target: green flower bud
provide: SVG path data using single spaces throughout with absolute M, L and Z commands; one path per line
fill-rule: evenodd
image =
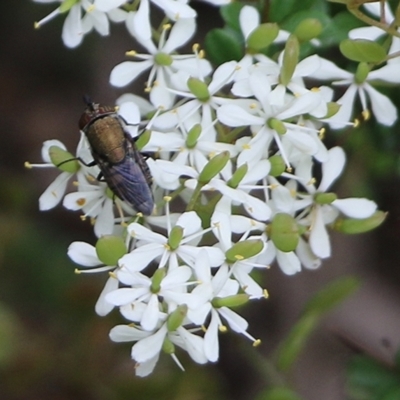
M 285 134 L 287 130 L 283 122 L 275 118 L 270 118 L 267 123 L 269 127 L 277 132 L 278 134 L 283 135 Z
M 169 246 L 172 251 L 177 249 L 179 246 L 181 242 L 183 235 L 183 229 L 181 226 L 175 225 L 171 230 L 169 234 L 168 243 Z
M 161 283 L 165 276 L 166 276 L 166 272 L 165 268 L 158 268 L 153 275 L 152 280 L 151 278 L 152 283 L 151 284 L 150 291 L 155 294 L 159 293 L 159 292 L 161 289 Z
M 289 252 L 294 251 L 297 247 L 299 240 L 299 229 L 297 224 L 294 218 L 288 214 L 284 213 L 276 214 L 268 228 L 268 232 L 271 239 L 275 246 L 280 250 L 284 252 Z
M 138 150 L 140 151 L 147 145 L 150 140 L 151 136 L 151 131 L 149 130 L 145 130 L 144 132 L 140 134 L 135 142 L 135 144 Z
M 179 306 L 168 316 L 167 321 L 167 328 L 169 332 L 171 332 L 177 330 L 182 324 L 187 314 L 188 308 L 189 307 L 185 304 Z
M 186 140 L 186 146 L 189 150 L 190 149 L 194 148 L 197 144 L 198 139 L 200 136 L 202 132 L 202 128 L 200 124 L 195 124 L 190 130 L 188 133 Z
M 232 264 L 238 261 L 250 258 L 256 255 L 261 252 L 264 246 L 263 241 L 258 239 L 256 240 L 252 240 L 248 239 L 250 240 L 241 241 L 234 244 L 231 248 L 226 251 L 225 255 L 227 263 Z
M 271 165 L 271 169 L 270 170 L 269 175 L 275 177 L 279 176 L 285 171 L 286 167 L 285 163 L 282 157 L 278 155 L 274 155 L 269 158 L 269 161 Z
M 279 33 L 279 29 L 277 24 L 273 23 L 265 23 L 258 26 L 249 36 L 247 40 L 247 48 L 250 53 L 259 53 L 263 49 L 269 46 L 275 39 Z
M 106 235 L 97 240 L 96 247 L 96 252 L 99 259 L 104 265 L 111 266 L 117 265 L 118 261 L 121 257 L 127 253 L 126 246 L 122 238 L 116 236 L 110 235 Z
M 363 219 L 345 218 L 341 218 L 337 219 L 333 227 L 337 231 L 347 234 L 357 234 L 367 232 L 372 230 L 376 228 L 381 225 L 386 218 L 387 213 L 380 211 L 376 211 L 371 217 Z
M 355 81 L 357 84 L 361 84 L 364 83 L 367 78 L 370 71 L 370 68 L 367 63 L 363 62 L 360 62 L 358 66 L 355 75 Z
M 67 151 L 57 146 L 51 146 L 49 149 L 49 154 L 51 162 L 59 169 L 64 172 L 75 173 L 80 169 L 80 165 L 77 158 Z
M 247 163 L 246 163 L 237 168 L 237 169 L 231 178 L 227 183 L 229 187 L 236 189 L 244 177 L 247 173 L 248 172 L 248 168 Z
M 307 42 L 319 36 L 323 28 L 321 22 L 317 19 L 313 18 L 309 18 L 301 21 L 296 28 L 293 34 L 298 38 L 300 42 Z
M 80 0 L 64 0 L 60 6 L 59 9 L 60 13 L 64 13 L 69 11 L 75 4 L 79 3 Z
M 170 355 L 175 353 L 175 346 L 168 337 L 165 337 L 162 347 L 163 352 Z
M 229 308 L 242 305 L 247 303 L 248 302 L 250 297 L 248 294 L 243 293 L 241 294 L 233 295 L 222 298 L 218 297 L 214 298 L 211 303 L 214 308 L 228 307 Z
M 337 195 L 334 193 L 317 193 L 314 197 L 315 202 L 322 205 L 325 204 L 330 204 L 337 199 Z
M 323 118 L 323 119 L 332 117 L 334 115 L 338 112 L 341 106 L 341 105 L 335 102 L 328 102 L 327 105 L 327 113 Z
M 200 79 L 192 77 L 188 79 L 187 83 L 188 87 L 192 94 L 194 94 L 199 101 L 206 102 L 210 99 L 210 94 L 208 88 L 208 86 L 202 81 Z
M 199 176 L 198 180 L 202 185 L 207 184 L 225 167 L 230 158 L 230 154 L 227 150 L 218 154 L 211 159 L 205 166 L 201 172 Z
M 173 61 L 172 57 L 168 54 L 162 52 L 155 54 L 154 60 L 157 65 L 164 66 L 169 66 L 171 65 Z
M 295 35 L 290 35 L 286 43 L 285 48 L 283 59 L 283 62 L 280 75 L 280 83 L 285 86 L 289 83 L 292 77 L 298 62 L 299 54 L 299 44 L 298 40 Z

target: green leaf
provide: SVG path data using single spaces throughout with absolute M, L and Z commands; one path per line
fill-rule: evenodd
M 258 395 L 257 396 L 255 400 L 301 400 L 301 399 L 296 393 L 289 389 L 284 387 L 276 387 L 274 388 L 265 390 Z
M 219 65 L 225 62 L 233 60 L 239 61 L 244 56 L 244 49 L 242 43 L 242 39 L 239 34 L 228 28 L 222 29 L 213 29 L 207 33 L 204 43 L 206 52 L 208 57 L 214 64 Z
M 307 303 L 304 310 L 305 313 L 309 313 L 322 315 L 336 306 L 353 293 L 359 288 L 360 284 L 359 280 L 350 276 L 339 279 L 325 287 L 314 295 Z
M 386 51 L 382 46 L 375 42 L 369 40 L 363 39 L 358 39 L 354 40 L 348 39 L 344 39 L 340 44 L 339 48 L 343 55 L 347 58 L 353 61 L 361 62 L 374 63 L 379 63 L 385 60 L 386 56 Z
M 356 234 L 368 232 L 380 226 L 384 221 L 386 219 L 387 213 L 377 210 L 371 217 L 363 219 L 347 218 L 340 218 L 336 220 L 333 229 L 339 232 L 347 234 Z
M 241 10 L 244 6 L 244 4 L 239 2 L 232 2 L 229 4 L 221 7 L 220 9 L 220 13 L 223 19 L 228 26 L 234 30 L 238 32 L 241 32 L 239 20 L 239 15 Z
M 400 388 L 400 376 L 393 371 L 381 365 L 375 360 L 365 356 L 366 355 L 359 355 L 354 357 L 347 367 L 347 379 L 349 388 L 351 392 L 364 393 L 370 395 L 366 398 L 383 399 L 386 394 L 387 395 Z
M 277 366 L 280 370 L 285 371 L 289 370 L 298 357 L 298 356 L 303 349 L 308 338 L 314 329 L 318 321 L 318 316 L 314 314 L 307 314 L 302 316 L 292 329 L 288 335 L 280 345 L 277 356 Z

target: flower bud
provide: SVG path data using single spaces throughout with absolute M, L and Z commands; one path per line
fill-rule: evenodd
M 75 173 L 80 169 L 80 165 L 76 157 L 67 151 L 57 146 L 51 146 L 49 149 L 49 155 L 52 163 L 59 169 L 64 172 Z
M 363 219 L 345 218 L 340 218 L 335 221 L 333 228 L 337 231 L 347 234 L 357 234 L 367 232 L 372 230 L 381 225 L 385 219 L 388 214 L 382 211 L 376 211 L 371 217 Z
M 264 246 L 263 241 L 258 239 L 254 240 L 248 239 L 250 240 L 241 241 L 236 243 L 229 249 L 225 252 L 226 262 L 232 264 L 238 261 L 250 258 L 256 255 L 261 252 Z
M 360 84 L 364 83 L 367 78 L 370 71 L 370 68 L 367 63 L 363 62 L 360 62 L 357 68 L 357 70 L 355 74 L 355 82 L 358 84 Z
M 218 154 L 211 159 L 205 166 L 201 172 L 198 178 L 199 183 L 207 184 L 225 167 L 230 158 L 230 154 L 227 150 Z
M 317 19 L 313 18 L 309 18 L 301 21 L 297 26 L 294 32 L 294 34 L 300 42 L 307 42 L 319 36 L 323 28 L 321 22 Z
M 60 6 L 59 8 L 59 12 L 62 13 L 67 12 L 76 4 L 80 2 L 80 0 L 64 0 Z
M 181 304 L 183 305 L 180 305 L 168 316 L 167 321 L 167 328 L 169 332 L 171 332 L 177 330 L 182 324 L 186 316 L 188 311 L 188 306 L 185 304 Z
M 286 169 L 286 165 L 282 157 L 278 155 L 273 155 L 275 156 L 272 156 L 268 159 L 271 165 L 271 168 L 269 174 L 270 175 L 274 177 L 280 176 L 285 170 Z
M 145 130 L 144 132 L 140 134 L 135 142 L 135 144 L 138 150 L 140 151 L 147 145 L 150 140 L 151 136 L 151 130 Z
M 248 52 L 253 53 L 259 53 L 263 49 L 267 47 L 274 41 L 277 36 L 279 32 L 279 29 L 276 23 L 263 23 L 256 28 L 249 36 L 246 43 L 247 45 Z
M 297 247 L 299 240 L 299 229 L 296 222 L 294 218 L 288 214 L 284 213 L 276 214 L 268 228 L 268 233 L 270 237 L 276 248 L 284 252 L 289 252 L 294 251 Z
M 208 87 L 203 81 L 199 80 L 201 79 L 190 77 L 187 82 L 187 85 L 191 93 L 195 95 L 197 99 L 203 102 L 207 102 L 210 98 L 210 94 L 208 88 Z
M 277 132 L 278 134 L 283 135 L 285 134 L 287 130 L 283 122 L 278 119 L 274 118 L 270 118 L 267 123 L 269 127 Z
M 231 178 L 227 183 L 229 187 L 236 189 L 248 171 L 248 167 L 247 163 L 246 163 L 237 168 L 237 169 Z
M 169 246 L 172 251 L 177 249 L 179 246 L 181 242 L 183 235 L 183 229 L 181 226 L 175 225 L 171 230 L 169 234 L 168 243 Z
M 280 83 L 285 86 L 289 83 L 292 77 L 298 62 L 299 54 L 299 44 L 298 40 L 295 35 L 290 35 L 286 43 L 284 52 L 283 61 L 280 76 Z
M 96 252 L 99 259 L 104 265 L 111 266 L 117 265 L 118 261 L 122 256 L 126 254 L 126 247 L 124 242 L 122 238 L 117 236 L 109 235 L 105 235 L 98 240 L 96 244 Z
M 162 347 L 163 352 L 170 355 L 175 353 L 175 346 L 168 337 L 165 337 Z
M 159 293 L 159 292 L 161 288 L 161 283 L 165 276 L 166 276 L 166 272 L 165 268 L 158 268 L 154 273 L 151 280 L 152 281 L 150 289 L 152 293 L 156 294 Z
M 242 305 L 247 303 L 248 302 L 250 297 L 248 294 L 243 293 L 229 296 L 223 298 L 219 297 L 214 298 L 211 303 L 214 308 L 228 307 L 229 308 Z
M 324 205 L 325 204 L 330 204 L 337 199 L 337 195 L 334 193 L 317 193 L 314 197 L 315 202 L 318 204 Z
M 189 131 L 187 135 L 186 142 L 186 147 L 190 149 L 194 148 L 197 144 L 198 139 L 200 136 L 202 132 L 202 129 L 201 124 L 195 124 Z
M 157 53 L 154 58 L 155 63 L 160 66 L 169 66 L 171 65 L 173 61 L 172 57 L 168 54 L 161 52 L 159 53 Z

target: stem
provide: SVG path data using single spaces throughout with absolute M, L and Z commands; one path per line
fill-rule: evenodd
M 198 198 L 201 192 L 201 189 L 204 185 L 198 182 L 196 187 L 188 204 L 186 208 L 186 211 L 193 211 L 196 204 Z

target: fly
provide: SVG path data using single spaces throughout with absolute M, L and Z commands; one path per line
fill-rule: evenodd
M 145 215 L 150 215 L 155 207 L 151 189 L 152 176 L 145 160 L 137 148 L 134 141 L 124 129 L 124 121 L 115 111 L 114 107 L 106 106 L 92 102 L 89 98 L 85 97 L 87 106 L 79 121 L 79 128 L 86 134 L 94 161 L 93 164 L 97 164 L 105 181 L 116 196 L 130 204 L 138 211 Z

